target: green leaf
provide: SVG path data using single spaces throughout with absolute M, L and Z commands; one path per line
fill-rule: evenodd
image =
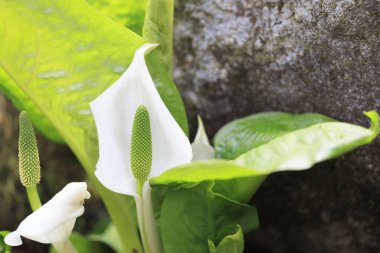
M 362 127 L 346 123 L 336 122 L 330 122 L 313 125 L 309 127 L 290 132 L 274 139 L 240 156 L 236 159 L 231 161 L 221 160 L 215 160 L 194 162 L 177 167 L 167 171 L 157 177 L 150 179 L 151 185 L 163 185 L 176 182 L 183 183 L 196 183 L 207 180 L 225 180 L 246 177 L 262 177 L 262 181 L 269 173 L 286 170 L 299 170 L 308 169 L 316 163 L 339 156 L 360 146 L 370 143 L 378 134 L 378 116 L 376 112 L 371 112 L 371 116 L 372 126 L 370 130 Z M 253 188 L 256 189 L 258 186 L 254 184 Z M 260 183 L 259 179 L 256 184 Z
M 173 0 L 148 0 L 146 14 L 143 31 L 143 37 L 148 41 L 160 44 L 160 46 L 154 53 L 154 58 L 158 59 L 163 67 L 170 77 L 172 77 L 173 63 L 173 24 L 174 2 Z
M 297 115 L 281 112 L 267 112 L 257 114 L 233 121 L 229 123 L 219 130 L 214 139 L 215 149 L 217 158 L 230 159 L 234 159 L 240 155 L 252 149 L 267 143 L 272 140 L 289 132 L 308 127 L 316 124 L 336 121 L 320 114 L 309 113 Z
M 244 235 L 241 226 L 236 224 L 236 225 L 229 226 L 224 229 L 218 237 L 222 237 L 222 239 L 216 246 L 212 240 L 209 240 L 209 247 L 210 253 L 242 253 L 244 249 Z
M 132 199 L 112 193 L 106 189 L 98 182 L 93 174 L 98 154 L 97 137 L 95 127 L 88 103 L 100 94 L 120 77 L 131 61 L 135 50 L 146 42 L 140 36 L 98 13 L 83 0 L 52 1 L 42 0 L 30 1 L 0 1 L 0 14 L 2 18 L 0 22 L 0 65 L 21 89 L 31 102 L 49 121 L 69 145 L 86 169 L 90 178 L 102 197 L 121 234 L 125 251 L 141 250 L 140 240 L 136 231 L 137 223 L 124 215 L 135 211 L 128 204 Z M 176 105 L 167 105 L 169 108 Z
M 13 105 L 21 111 L 23 110 L 27 111 L 29 115 L 31 115 L 34 126 L 43 134 L 50 139 L 56 142 L 63 143 L 64 141 L 60 135 L 42 113 L 35 105 L 18 86 L 8 75 L 0 66 L 0 91 L 5 95 L 12 101 Z
M 206 182 L 196 185 L 173 185 L 168 188 L 162 187 L 153 187 L 153 203 L 159 203 L 154 201 L 156 199 L 163 201 L 155 206 L 155 211 L 160 214 L 159 221 L 161 236 L 165 253 L 189 252 L 209 252 L 209 248 L 208 241 L 218 241 L 218 237 L 226 227 L 237 224 L 241 224 L 243 231 L 248 232 L 258 226 L 258 219 L 256 209 L 251 206 L 238 203 L 212 191 L 213 182 Z
M 141 34 L 144 22 L 146 7 L 146 0 L 132 1 L 133 0 L 128 1 L 124 0 L 111 0 L 113 1 L 105 0 L 87 0 L 94 8 L 98 10 L 105 15 L 120 23 L 138 34 Z
M 7 234 L 9 234 L 9 231 L 0 231 L 0 253 L 11 253 L 11 247 L 5 244 L 4 239 Z
M 163 100 L 166 101 L 177 104 L 177 107 L 171 107 L 169 110 L 176 120 L 184 132 L 188 135 L 188 125 L 186 113 L 183 102 L 174 82 L 172 74 L 173 68 L 173 24 L 174 2 L 173 0 L 148 0 L 143 30 L 143 37 L 150 42 L 159 44 L 159 47 L 146 57 L 147 66 L 157 88 Z M 169 85 L 171 88 L 171 92 L 163 92 Z
M 310 127 L 294 131 L 277 138 L 268 143 L 250 151 L 240 156 L 235 160 L 236 164 L 250 167 L 256 170 L 262 170 L 264 173 L 288 170 L 299 170 L 308 169 L 316 163 L 333 158 L 348 152 L 360 146 L 370 143 L 378 134 L 373 130 L 346 123 L 336 122 L 317 124 Z

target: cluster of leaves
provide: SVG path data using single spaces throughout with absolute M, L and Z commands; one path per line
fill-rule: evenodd
M 172 79 L 172 35 L 173 1 L 168 0 L 142 1 L 133 1 L 75 0 L 58 1 L 36 0 L 0 1 L 0 13 L 3 18 L 0 24 L 0 88 L 20 108 L 28 111 L 37 127 L 52 140 L 68 143 L 88 173 L 89 178 L 103 199 L 115 226 L 108 226 L 102 235 L 94 235 L 87 239 L 75 233 L 71 239 L 81 252 L 94 252 L 100 242 L 105 242 L 118 252 L 142 251 L 137 229 L 136 219 L 131 214 L 135 212 L 132 198 L 118 195 L 107 190 L 95 179 L 93 173 L 98 156 L 98 147 L 95 127 L 88 103 L 114 83 L 130 64 L 135 50 L 147 41 L 160 43 L 160 47 L 148 56 L 147 63 L 156 86 L 167 107 L 184 131 L 188 133 L 187 120 L 182 101 Z M 377 113 L 368 113 L 373 123 L 370 129 L 339 122 L 318 114 L 293 115 L 285 113 L 263 113 L 232 122 L 221 129 L 215 137 L 216 160 L 193 162 L 168 171 L 150 181 L 153 188 L 153 202 L 165 253 L 184 252 L 240 253 L 244 248 L 243 233 L 258 227 L 258 217 L 256 208 L 247 204 L 267 175 L 276 171 L 306 169 L 321 161 L 332 158 L 372 141 L 379 132 Z M 115 239 L 116 230 L 120 236 L 120 240 Z
M 299 170 L 308 169 L 318 162 L 333 158 L 362 145 L 370 143 L 379 133 L 379 118 L 376 112 L 366 113 L 373 123 L 370 130 L 359 126 L 339 122 L 319 114 L 309 114 L 295 115 L 278 112 L 258 114 L 234 121 L 228 124 L 219 131 L 214 140 L 216 148 L 216 156 L 223 159 L 195 162 L 180 166 L 166 172 L 150 181 L 153 187 L 156 214 L 166 253 L 183 252 L 191 252 L 195 249 L 199 252 L 240 253 L 244 245 L 242 232 L 248 232 L 258 226 L 258 219 L 256 209 L 247 203 L 269 173 L 285 170 Z

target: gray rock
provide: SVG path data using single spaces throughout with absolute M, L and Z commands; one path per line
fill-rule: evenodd
M 295 113 L 308 112 L 317 112 L 345 121 L 367 126 L 368 122 L 361 112 L 373 109 L 380 111 L 380 0 L 289 0 L 193 0 L 195 1 L 176 1 L 175 18 L 175 80 L 181 91 L 192 123 L 196 122 L 195 117 L 198 113 L 203 117 L 208 131 L 212 135 L 223 125 L 233 119 L 258 112 L 277 110 Z M 309 171 L 293 173 L 281 173 L 270 176 L 252 202 L 259 208 L 261 219 L 261 228 L 247 236 L 247 252 L 325 252 L 343 252 L 347 253 L 380 252 L 380 140 L 370 146 L 362 148 L 341 158 L 324 163 Z M 192 125 L 193 133 L 196 126 Z

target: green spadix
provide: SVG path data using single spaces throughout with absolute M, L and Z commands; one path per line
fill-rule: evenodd
M 133 175 L 136 179 L 142 182 L 147 181 L 151 170 L 152 162 L 152 139 L 151 134 L 150 119 L 148 109 L 144 105 L 140 105 L 136 110 L 133 124 L 131 142 L 130 159 L 130 163 Z

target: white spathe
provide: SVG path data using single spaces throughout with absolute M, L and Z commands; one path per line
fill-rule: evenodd
M 81 216 L 84 212 L 84 208 L 83 206 L 84 200 L 90 198 L 90 194 L 87 190 L 87 184 L 84 182 L 73 182 L 68 184 L 48 202 L 24 219 L 16 230 L 5 237 L 5 243 L 11 246 L 18 246 L 22 244 L 21 236 L 42 243 L 61 243 L 67 241 L 73 229 L 77 217 Z
M 206 132 L 201 118 L 202 117 L 198 116 L 198 128 L 193 144 L 192 142 L 193 161 L 200 160 L 206 160 L 213 159 L 214 157 L 215 152 L 213 147 L 211 146 Z
M 96 168 L 95 175 L 104 186 L 115 192 L 128 195 L 137 196 L 136 180 L 133 175 L 130 165 L 131 138 L 134 116 L 138 106 L 143 105 L 148 109 L 151 123 L 152 143 L 152 167 L 150 173 L 149 178 L 160 175 L 163 172 L 178 165 L 185 163 L 190 162 L 192 158 L 192 152 L 191 145 L 187 137 L 164 104 L 155 86 L 147 68 L 144 57 L 149 51 L 157 47 L 157 44 L 145 44 L 136 51 L 132 62 L 124 74 L 111 86 L 93 101 L 90 104 L 97 129 L 99 144 L 99 159 Z

